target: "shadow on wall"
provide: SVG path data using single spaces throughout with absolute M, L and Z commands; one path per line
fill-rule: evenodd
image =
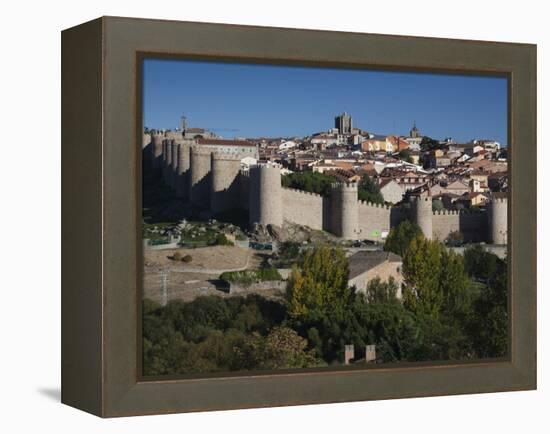
M 191 186 L 190 193 L 190 200 L 192 204 L 198 207 L 203 208 L 208 208 L 210 205 L 209 200 L 210 192 L 211 176 L 211 172 L 210 172 L 202 178 L 198 182 Z
M 152 142 L 150 142 L 150 143 L 143 147 L 142 150 L 142 163 L 145 169 L 150 169 L 153 167 L 152 160 Z
M 411 210 L 398 207 L 391 207 L 390 210 L 390 227 L 392 228 L 399 225 L 402 222 L 406 220 L 412 220 L 410 211 Z
M 487 212 L 480 212 L 464 212 L 459 214 L 459 231 L 463 234 L 465 241 L 472 242 L 491 242 L 489 232 Z
M 331 232 L 333 226 L 332 217 L 332 210 L 330 197 L 324 197 L 323 195 L 322 202 L 322 208 L 323 212 L 322 221 L 322 227 L 324 231 Z
M 240 193 L 241 193 L 239 180 L 239 176 L 236 176 L 231 183 L 228 188 L 222 191 L 210 191 L 210 196 L 211 210 L 217 213 L 225 211 L 240 206 Z

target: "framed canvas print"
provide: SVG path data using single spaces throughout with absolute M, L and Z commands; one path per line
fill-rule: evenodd
M 534 389 L 536 381 L 536 45 L 517 44 L 104 17 L 62 32 L 62 316 L 62 402 L 104 417 Z

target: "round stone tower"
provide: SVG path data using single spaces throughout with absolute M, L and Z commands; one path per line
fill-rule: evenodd
M 144 171 L 148 171 L 153 168 L 153 155 L 152 151 L 153 147 L 152 139 L 152 135 L 144 132 L 142 136 L 142 149 L 141 153 L 142 159 L 142 167 Z
M 151 161 L 153 169 L 158 169 L 162 167 L 163 147 L 164 149 L 163 140 L 163 136 L 158 133 L 154 133 L 151 138 Z
M 433 235 L 432 223 L 433 219 L 432 204 L 432 199 L 430 195 L 420 195 L 413 200 L 412 208 L 413 218 L 414 222 L 418 225 L 427 239 L 432 239 Z
M 179 143 L 178 143 L 174 140 L 172 140 L 172 169 L 170 173 L 170 184 L 173 190 L 175 191 L 177 187 L 177 175 L 179 159 L 178 155 L 179 149 Z
M 359 239 L 358 221 L 359 219 L 358 212 L 358 187 L 357 183 L 336 182 L 331 185 L 331 224 L 334 234 L 345 239 Z
M 210 208 L 214 213 L 225 211 L 239 206 L 239 184 L 238 186 L 241 159 L 238 155 L 226 153 L 216 153 L 211 153 L 211 162 L 212 172 L 210 198 Z
M 172 140 L 168 139 L 165 141 L 166 145 L 166 157 L 164 166 L 163 171 L 163 175 L 164 183 L 169 186 L 171 186 L 170 179 L 171 179 L 172 163 Z
M 277 165 L 269 163 L 255 166 L 250 169 L 250 185 L 249 189 L 250 203 L 250 211 L 249 220 L 250 224 L 258 223 L 265 226 L 269 224 L 277 226 L 282 226 L 283 221 L 282 206 L 282 193 L 280 167 Z
M 184 143 L 178 143 L 178 157 L 176 185 L 176 196 L 180 198 L 187 198 L 189 190 L 188 184 L 188 180 L 190 165 L 190 147 L 189 143 L 182 142 Z
M 167 147 L 166 140 L 163 140 L 161 145 L 162 149 L 162 151 L 159 162 L 159 167 L 161 170 L 162 175 L 164 176 L 165 166 L 166 166 L 167 154 Z
M 493 198 L 489 205 L 489 242 L 493 244 L 502 245 L 507 244 L 507 232 L 508 228 L 507 223 L 507 215 L 508 209 L 507 198 Z
M 210 180 L 211 176 L 211 152 L 200 148 L 199 146 L 191 146 L 190 173 L 190 186 L 189 197 L 191 204 L 201 208 L 205 208 L 209 207 Z

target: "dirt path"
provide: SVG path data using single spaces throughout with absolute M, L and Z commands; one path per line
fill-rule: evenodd
M 242 271 L 248 268 L 250 264 L 252 255 L 248 254 L 246 257 L 246 263 L 242 266 L 235 268 L 223 269 L 201 268 L 194 267 L 190 267 L 186 265 L 182 267 L 173 267 L 169 270 L 172 272 L 183 273 L 194 273 L 209 274 L 218 275 L 224 272 Z
M 190 301 L 199 296 L 206 295 L 231 296 L 224 292 L 223 282 L 219 281 L 219 275 L 226 271 L 241 271 L 248 268 L 258 268 L 262 260 L 261 256 L 254 251 L 235 246 L 214 246 L 205 248 L 191 249 L 146 250 L 144 258 L 144 274 L 143 278 L 144 296 L 159 302 L 162 283 L 162 274 L 168 272 L 167 288 L 169 300 L 176 299 Z M 182 256 L 191 255 L 193 259 L 191 263 L 186 263 L 169 259 L 175 252 L 179 252 Z M 267 291 L 266 295 L 274 297 L 281 297 L 274 291 Z

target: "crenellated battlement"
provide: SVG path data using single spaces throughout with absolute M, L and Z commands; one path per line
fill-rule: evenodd
M 354 182 L 335 182 L 331 184 L 331 188 L 334 190 L 338 190 L 343 191 L 347 190 L 350 191 L 358 191 L 358 184 Z
M 458 210 L 443 210 L 439 211 L 434 211 L 431 213 L 435 216 L 436 215 L 460 215 L 462 212 Z
M 238 206 L 249 211 L 250 223 L 279 226 L 288 221 L 315 229 L 329 231 L 345 239 L 365 239 L 383 242 L 390 230 L 404 220 L 411 220 L 418 225 L 427 238 L 443 240 L 452 232 L 461 232 L 468 240 L 492 242 L 496 244 L 505 244 L 507 233 L 507 197 L 489 198 L 486 209 L 432 211 L 432 197 L 424 194 L 412 198 L 408 208 L 359 200 L 359 184 L 355 182 L 335 181 L 330 184 L 331 194 L 327 198 L 320 194 L 281 186 L 281 164 L 269 161 L 253 165 L 244 170 L 241 165 L 242 154 L 190 144 L 174 144 L 172 139 L 164 137 L 162 148 L 158 146 L 161 136 L 153 135 L 151 140 L 158 145 L 152 151 L 167 183 L 180 189 L 180 197 L 187 199 L 196 208 L 219 212 Z
M 263 163 L 258 163 L 254 166 L 253 167 L 258 169 L 261 170 L 278 169 L 282 169 L 282 165 L 278 163 L 270 162 L 261 162 Z
M 360 200 L 359 201 L 359 206 L 365 207 L 382 209 L 391 210 L 392 208 L 392 206 L 384 204 L 377 203 Z
M 319 194 L 311 192 L 309 192 L 297 189 L 286 187 L 282 187 L 282 189 L 286 191 L 290 191 L 298 194 L 310 197 L 315 197 L 321 199 L 323 198 L 323 196 Z

